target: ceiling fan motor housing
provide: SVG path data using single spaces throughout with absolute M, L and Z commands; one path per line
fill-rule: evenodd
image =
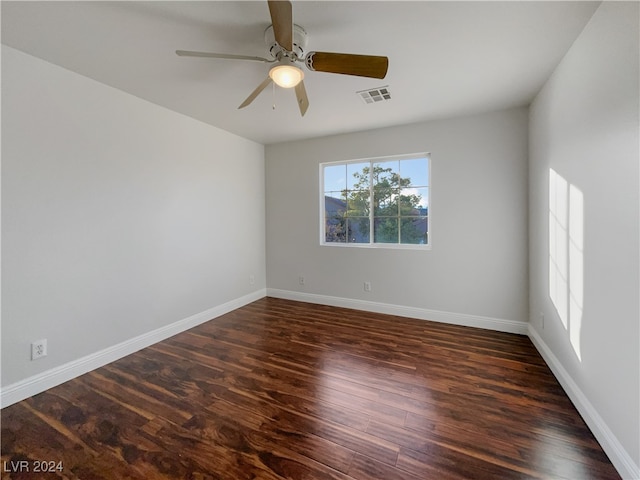
M 300 25 L 293 24 L 293 51 L 289 52 L 282 47 L 276 42 L 273 26 L 272 24 L 265 30 L 264 37 L 265 43 L 272 58 L 280 60 L 283 57 L 289 57 L 293 61 L 304 58 L 306 52 L 307 38 L 307 33 Z

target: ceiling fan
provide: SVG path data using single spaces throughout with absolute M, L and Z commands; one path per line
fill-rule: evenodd
M 203 57 L 226 59 L 256 61 L 278 64 L 271 68 L 268 75 L 238 108 L 246 107 L 269 85 L 273 82 L 277 85 L 286 88 L 294 88 L 301 115 L 306 113 L 309 103 L 303 80 L 305 71 L 296 66 L 296 62 L 304 63 L 309 70 L 314 71 L 358 76 L 381 79 L 385 77 L 388 69 L 388 58 L 384 56 L 376 56 L 312 51 L 305 54 L 307 35 L 303 28 L 293 23 L 292 4 L 287 0 L 268 0 L 268 3 L 272 24 L 265 32 L 265 40 L 271 58 L 252 56 L 177 50 L 176 54 L 180 56 Z

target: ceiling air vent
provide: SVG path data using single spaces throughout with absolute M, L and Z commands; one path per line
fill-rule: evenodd
M 368 104 L 382 101 L 391 100 L 391 95 L 388 86 L 384 86 L 373 89 L 369 89 L 361 91 L 355 92 L 360 96 L 364 102 Z

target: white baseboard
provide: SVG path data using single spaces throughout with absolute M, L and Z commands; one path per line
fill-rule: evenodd
M 267 296 L 285 299 L 354 309 L 413 318 L 457 325 L 474 327 L 504 332 L 526 335 L 528 331 L 528 323 L 524 322 L 480 316 L 411 307 L 361 300 L 284 290 L 267 288 Z
M 640 468 L 631 457 L 579 387 L 574 381 L 558 359 L 532 325 L 529 323 L 528 335 L 539 352 L 552 371 L 598 441 L 616 469 L 623 479 L 640 480 Z
M 7 386 L 0 391 L 0 404 L 2 408 L 25 399 L 131 354 L 165 339 L 187 330 L 264 297 L 267 289 L 261 289 L 254 292 L 199 313 L 110 347 Z

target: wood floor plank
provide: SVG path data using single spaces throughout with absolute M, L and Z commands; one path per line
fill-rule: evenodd
M 399 469 L 404 470 L 423 478 L 441 478 L 446 476 L 450 478 L 482 480 L 510 480 L 538 478 L 542 477 L 533 477 L 528 474 L 506 468 L 496 463 L 478 459 L 433 443 L 419 452 L 406 448 L 402 448 L 399 454 L 397 465 Z
M 348 473 L 351 478 L 359 480 L 381 479 L 388 480 L 422 480 L 427 477 L 421 477 L 415 476 L 406 471 L 400 470 L 396 467 L 390 466 L 373 458 L 359 454 L 355 454 L 354 458 L 350 466 Z
M 102 479 L 277 480 L 391 480 L 620 479 L 614 468 L 528 337 L 334 307 L 270 298 L 263 298 L 1 411 L 3 480 L 32 478 Z M 32 466 L 36 460 L 60 460 L 64 469 L 38 478 L 8 468 L 22 461 Z

